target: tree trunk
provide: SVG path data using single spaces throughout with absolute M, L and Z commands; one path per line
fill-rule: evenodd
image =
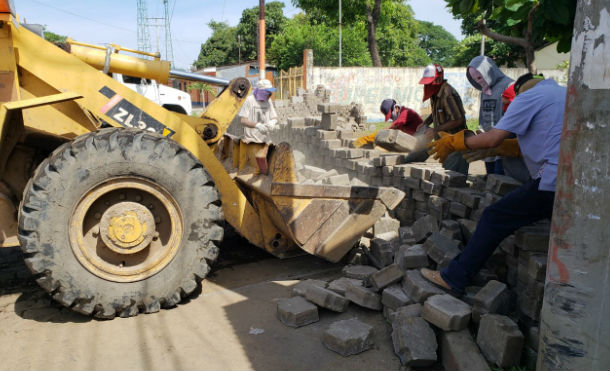
M 374 67 L 382 67 L 382 65 L 379 54 L 378 47 L 376 39 L 376 29 L 378 21 L 380 10 L 381 4 L 381 0 L 375 0 L 374 6 L 371 12 L 370 5 L 367 4 L 366 8 L 368 36 L 368 45 L 371 58 Z

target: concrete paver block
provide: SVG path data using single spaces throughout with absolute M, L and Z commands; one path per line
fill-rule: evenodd
M 395 353 L 400 359 L 403 365 L 418 367 L 428 366 L 436 362 L 437 356 L 436 352 L 438 345 L 436 339 L 435 333 L 426 321 L 420 317 L 402 316 L 397 316 L 392 323 L 392 337 Z
M 344 277 L 338 278 L 338 279 L 331 281 L 328 285 L 327 289 L 335 292 L 339 294 L 344 296 L 347 287 L 353 285 L 362 286 L 364 281 L 356 279 Z
M 376 310 L 382 310 L 381 300 L 381 296 L 367 287 L 351 285 L 346 287 L 345 298 L 354 303 L 360 306 L 371 309 Z
M 405 245 L 400 246 L 395 256 L 394 262 L 404 270 L 419 268 L 428 267 L 429 263 L 428 257 L 422 245 L 418 244 L 413 246 Z
M 377 269 L 371 266 L 365 265 L 349 265 L 342 268 L 342 273 L 345 277 L 360 280 L 367 280 L 370 275 L 378 271 Z
M 417 317 L 421 317 L 421 314 L 423 306 L 418 303 L 414 303 L 394 309 L 388 307 L 384 307 L 384 316 L 391 325 L 398 316 Z
M 431 259 L 440 264 L 444 262 L 448 262 L 455 257 L 460 253 L 458 246 L 452 239 L 443 235 L 438 232 L 434 232 L 426 240 L 422 246 L 423 248 Z
M 518 365 L 521 357 L 521 353 L 524 341 L 524 336 L 519 330 L 518 326 L 509 318 L 502 315 L 489 314 L 481 317 L 476 341 L 486 359 L 499 367 L 506 368 Z
M 349 304 L 349 300 L 342 296 L 330 290 L 321 287 L 315 286 L 311 286 L 307 289 L 305 297 L 310 301 L 319 306 L 333 311 L 340 312 L 344 312 L 347 308 Z
M 387 232 L 379 235 L 371 240 L 370 253 L 374 259 L 372 260 L 379 264 L 374 264 L 380 268 L 382 268 L 391 264 L 392 264 L 394 257 L 394 250 L 391 242 L 385 237 L 392 237 L 395 235 L 391 232 Z
M 291 298 L 279 300 L 277 304 L 277 316 L 280 321 L 286 325 L 292 327 L 300 327 L 319 321 L 318 312 L 318 307 L 299 295 Z
M 389 129 L 385 129 L 378 132 L 375 138 L 375 145 L 383 148 L 393 152 L 409 152 L 414 151 L 418 147 L 419 143 L 418 139 L 415 137 L 398 130 Z
M 466 329 L 456 332 L 443 332 L 440 336 L 441 359 L 445 370 L 458 371 L 489 371 L 491 370 L 474 341 L 468 330 Z
M 333 323 L 324 333 L 322 341 L 325 347 L 346 357 L 352 355 L 357 354 L 369 349 L 374 345 L 373 332 L 373 327 L 354 318 L 355 319 L 344 320 Z
M 396 219 L 389 217 L 381 217 L 374 225 L 374 234 L 376 235 L 383 234 L 388 232 L 392 232 L 397 233 L 400 227 L 400 221 Z
M 403 290 L 401 285 L 396 284 L 387 287 L 383 290 L 382 295 L 382 299 L 381 303 L 385 306 L 395 310 L 399 308 L 413 303 L 412 299 Z
M 326 287 L 328 283 L 324 281 L 320 280 L 311 279 L 307 279 L 299 282 L 292 287 L 291 296 L 305 296 L 307 288 L 311 286 L 316 286 L 324 288 L 326 288 Z
M 496 313 L 505 314 L 510 296 L 508 287 L 503 283 L 495 280 L 491 280 L 481 289 L 476 294 L 473 299 L 473 321 L 478 322 L 483 314 Z
M 348 175 L 346 174 L 341 174 L 337 175 L 331 176 L 327 178 L 327 183 L 331 185 L 350 185 L 350 180 Z
M 422 303 L 429 297 L 433 295 L 442 295 L 446 293 L 443 290 L 427 280 L 422 276 L 419 270 L 408 270 L 403 278 L 402 285 L 403 288 L 409 297 L 412 298 L 415 302 Z
M 368 282 L 374 290 L 378 291 L 392 284 L 401 280 L 403 276 L 403 272 L 401 268 L 396 264 L 390 264 L 384 268 L 374 273 L 368 278 Z
M 447 294 L 435 295 L 428 298 L 423 306 L 422 317 L 429 322 L 446 331 L 458 331 L 467 327 L 471 316 L 471 307 L 467 304 Z
M 487 178 L 486 189 L 487 191 L 495 193 L 502 196 L 519 187 L 522 183 L 513 178 L 509 176 L 496 174 L 488 174 Z
M 461 218 L 463 219 L 457 219 L 460 224 L 464 241 L 465 242 L 466 242 L 470 239 L 476 228 L 477 222 L 473 221 L 474 220 L 465 219 Z
M 423 241 L 426 237 L 435 232 L 439 232 L 439 224 L 437 219 L 430 215 L 427 215 L 423 217 L 416 220 L 411 227 L 414 236 L 417 242 Z

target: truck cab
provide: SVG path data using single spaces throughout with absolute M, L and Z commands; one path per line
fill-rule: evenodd
M 171 111 L 189 115 L 192 113 L 192 105 L 190 95 L 180 90 L 161 84 L 154 80 L 115 73 L 112 73 L 112 78 L 116 80 L 150 100 Z

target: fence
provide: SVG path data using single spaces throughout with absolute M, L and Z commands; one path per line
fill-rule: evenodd
M 279 76 L 274 77 L 274 86 L 278 89 L 276 93 L 276 99 L 286 99 L 297 94 L 297 89 L 304 88 L 303 67 L 293 67 L 286 71 L 280 71 Z

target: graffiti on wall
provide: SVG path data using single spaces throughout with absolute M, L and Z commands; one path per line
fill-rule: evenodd
M 422 103 L 423 86 L 418 84 L 424 68 L 380 68 L 358 67 L 336 68 L 314 67 L 307 89 L 313 89 L 320 84 L 331 91 L 331 103 L 347 104 L 353 102 L 363 104 L 366 113 L 370 120 L 378 120 L 383 117 L 379 112 L 379 107 L 382 100 L 389 98 L 394 99 L 402 105 L 407 106 L 421 113 L 429 112 L 429 101 Z M 460 95 L 468 118 L 478 118 L 480 96 L 480 92 L 471 86 L 466 77 L 466 68 L 446 68 L 445 77 Z M 502 71 L 514 79 L 528 71 L 523 68 L 509 68 Z M 547 77 L 560 81 L 565 72 L 558 70 L 541 71 Z

